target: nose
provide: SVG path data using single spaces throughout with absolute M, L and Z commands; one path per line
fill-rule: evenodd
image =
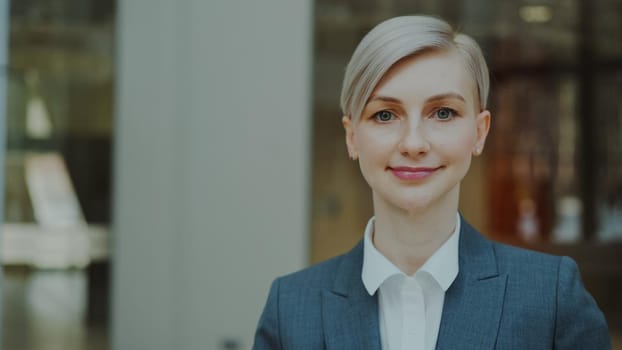
M 406 124 L 401 136 L 400 141 L 398 145 L 398 149 L 401 154 L 405 156 L 414 157 L 422 155 L 426 153 L 430 150 L 430 145 L 426 137 L 424 126 L 419 122 L 411 121 Z

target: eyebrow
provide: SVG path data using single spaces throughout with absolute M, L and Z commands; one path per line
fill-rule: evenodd
M 451 93 L 445 93 L 432 96 L 426 100 L 427 102 L 434 101 L 452 99 L 457 99 L 466 102 L 466 99 L 461 95 L 457 93 L 449 92 Z
M 462 95 L 452 92 L 444 93 L 432 96 L 426 99 L 426 103 L 442 100 L 453 99 L 457 99 L 466 102 L 466 99 Z M 401 103 L 401 100 L 393 97 L 378 95 L 372 97 L 368 102 L 378 101 L 394 103 Z
M 368 103 L 371 102 L 378 100 L 378 101 L 394 103 L 401 103 L 401 100 L 392 97 L 379 95 L 377 96 L 373 96 L 369 99 Z

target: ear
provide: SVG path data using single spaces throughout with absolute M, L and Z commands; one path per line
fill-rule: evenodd
M 355 145 L 354 137 L 353 122 L 350 116 L 343 116 L 342 121 L 345 131 L 345 139 L 348 152 L 350 158 L 354 160 L 358 159 L 358 152 Z
M 477 130 L 476 141 L 472 153 L 476 156 L 480 155 L 483 151 L 486 139 L 489 132 L 490 127 L 491 117 L 490 111 L 486 110 L 480 112 L 476 117 L 476 126 Z

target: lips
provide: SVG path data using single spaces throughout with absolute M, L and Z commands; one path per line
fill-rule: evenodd
M 399 167 L 390 167 L 389 170 L 398 178 L 402 180 L 410 180 L 408 181 L 417 180 L 422 180 L 430 176 L 440 169 L 442 167 L 407 167 L 401 166 Z

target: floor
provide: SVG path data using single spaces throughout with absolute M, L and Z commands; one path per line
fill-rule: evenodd
M 108 335 L 104 325 L 86 326 L 86 273 L 81 270 L 51 270 L 45 271 L 22 268 L 5 268 L 1 285 L 2 291 L 2 350 L 102 350 L 109 349 Z

